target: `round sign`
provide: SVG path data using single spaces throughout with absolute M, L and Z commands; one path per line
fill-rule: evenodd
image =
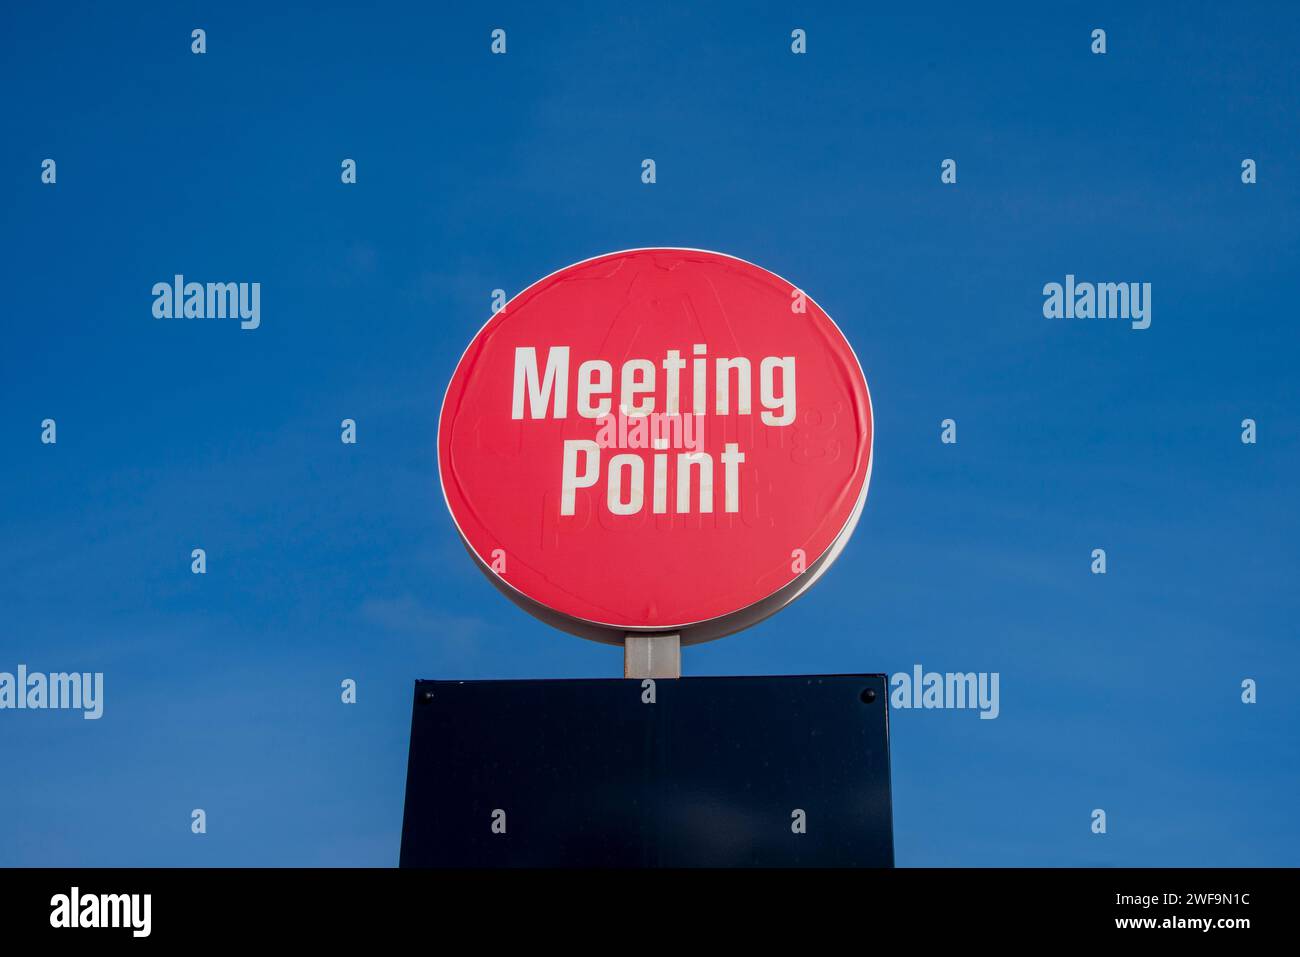
M 735 257 L 701 250 L 658 248 L 617 252 L 580 262 L 534 283 L 495 313 L 467 347 L 448 385 L 439 423 L 439 470 L 447 506 L 469 550 L 497 585 L 525 609 L 558 627 L 587 638 L 621 644 L 629 632 L 679 633 L 683 645 L 722 637 L 772 614 L 812 584 L 844 547 L 865 501 L 871 467 L 873 423 L 868 387 L 855 355 L 838 327 L 809 296 L 774 274 Z

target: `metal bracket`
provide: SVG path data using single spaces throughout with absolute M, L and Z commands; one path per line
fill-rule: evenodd
M 627 633 L 624 641 L 625 657 L 624 678 L 681 678 L 680 634 L 655 634 Z

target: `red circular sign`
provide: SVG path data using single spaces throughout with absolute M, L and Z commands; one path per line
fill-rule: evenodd
M 511 598 L 546 621 L 585 637 L 621 644 L 627 632 L 678 632 L 686 644 L 723 636 L 767 616 L 797 596 L 820 575 L 844 546 L 865 500 L 871 465 L 873 424 L 869 392 L 857 359 L 841 332 L 814 301 L 784 279 L 743 260 L 708 251 L 661 248 L 616 252 L 569 266 L 528 287 L 492 317 L 471 342 L 449 382 L 439 425 L 439 467 L 445 498 L 462 537 L 483 568 Z

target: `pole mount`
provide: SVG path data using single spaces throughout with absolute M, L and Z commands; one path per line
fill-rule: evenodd
M 681 678 L 680 634 L 659 634 L 627 633 L 624 642 L 625 678 Z

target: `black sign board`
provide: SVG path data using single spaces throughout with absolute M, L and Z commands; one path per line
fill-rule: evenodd
M 661 678 L 657 679 L 417 681 L 415 689 L 401 853 L 402 867 L 478 867 L 893 866 L 887 683 L 884 675 Z

